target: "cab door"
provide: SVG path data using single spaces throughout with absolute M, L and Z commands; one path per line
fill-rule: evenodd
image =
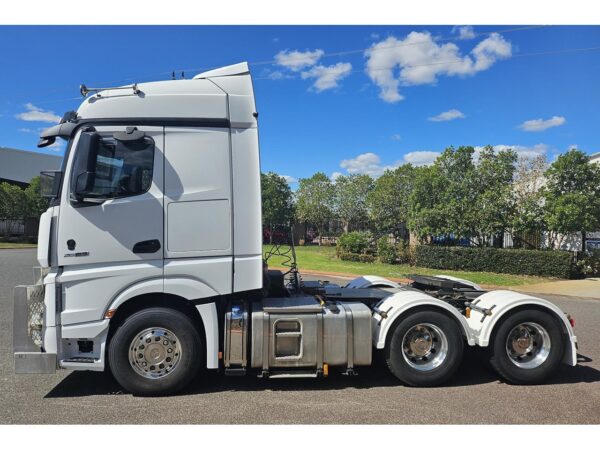
M 117 266 L 126 263 L 153 261 L 153 275 L 162 275 L 163 239 L 163 195 L 164 133 L 162 127 L 137 127 L 114 126 L 80 130 L 74 139 L 62 188 L 57 238 L 57 258 L 59 266 L 74 266 L 94 264 Z

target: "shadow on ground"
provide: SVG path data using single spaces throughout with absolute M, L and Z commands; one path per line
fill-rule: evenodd
M 202 374 L 177 396 L 219 392 L 254 391 L 311 391 L 345 389 L 347 388 L 364 389 L 399 386 L 400 382 L 380 363 L 376 365 L 360 369 L 358 376 L 349 376 L 333 373 L 326 379 L 264 379 L 251 375 L 240 377 L 226 377 L 213 370 Z M 81 397 L 99 395 L 127 395 L 109 373 L 89 372 L 73 372 L 65 378 L 48 393 L 45 398 Z M 496 374 L 483 365 L 475 354 L 467 354 L 457 373 L 443 388 L 469 386 L 501 382 Z M 555 385 L 600 382 L 600 370 L 580 364 L 593 361 L 585 356 L 578 355 L 579 364 L 575 367 L 563 365 L 547 383 Z

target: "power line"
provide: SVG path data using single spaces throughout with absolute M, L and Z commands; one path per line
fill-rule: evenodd
M 535 52 L 531 52 L 512 55 L 510 59 L 515 58 L 552 55 L 558 54 L 575 53 L 593 51 L 600 51 L 600 46 L 595 46 L 593 47 L 577 48 L 554 50 Z M 413 68 L 438 65 L 443 65 L 460 63 L 464 63 L 464 59 L 457 59 L 455 60 L 441 61 L 430 63 L 412 65 L 403 67 L 409 69 Z M 68 98 L 48 101 L 36 102 L 36 104 L 43 104 L 64 102 L 82 99 L 80 97 L 70 97 Z M 396 67 L 397 64 L 393 66 L 369 69 L 373 71 L 390 70 Z M 272 80 L 272 78 L 268 77 L 253 77 L 254 81 L 263 80 Z M 363 72 L 363 70 L 352 70 L 351 73 L 356 73 Z
M 430 40 L 425 40 L 423 41 L 411 42 L 407 43 L 405 42 L 391 45 L 375 47 L 368 47 L 359 49 L 343 51 L 324 53 L 319 58 L 338 56 L 344 56 L 354 54 L 361 54 L 368 50 L 371 51 L 377 51 L 412 46 L 427 44 L 431 42 Z M 479 33 L 474 34 L 473 39 L 483 36 L 487 36 L 493 34 L 502 34 L 520 31 L 549 27 L 551 25 L 538 25 L 534 26 L 530 26 Z M 277 64 L 277 60 L 275 59 L 253 62 L 249 62 L 248 65 L 255 66 Z M 436 42 L 456 41 L 463 40 L 458 36 L 450 36 L 435 39 Z M 210 70 L 218 67 L 202 68 L 196 68 L 182 69 L 186 71 L 199 71 Z M 304 58 L 302 56 L 295 57 L 290 57 L 291 60 Z
M 343 51 L 324 53 L 319 58 L 325 58 L 338 56 L 345 56 L 355 54 L 360 54 L 368 50 L 373 51 L 378 51 L 396 48 L 428 44 L 429 40 L 414 42 L 407 43 L 405 42 L 396 44 L 376 47 L 369 47 L 358 49 Z M 173 71 L 158 72 L 144 75 L 132 76 L 116 80 L 104 81 L 89 81 L 85 84 L 92 85 L 106 85 L 138 81 L 145 79 L 162 76 L 170 76 Z M 493 34 L 502 34 L 544 28 L 551 25 L 536 25 L 534 26 L 527 26 L 498 30 L 487 32 L 475 33 L 472 39 Z M 201 72 L 221 67 L 219 66 L 214 66 L 210 67 L 201 67 L 181 69 L 177 69 L 176 72 Z M 261 61 L 249 62 L 249 66 L 260 66 L 264 65 L 277 64 L 277 59 L 270 59 Z M 448 36 L 435 39 L 438 42 L 456 41 L 463 40 L 458 36 Z M 68 87 L 63 88 L 59 88 L 46 91 L 46 93 L 57 92 L 73 88 L 72 86 Z M 71 99 L 37 102 L 40 104 L 52 103 L 60 101 L 66 101 Z M 301 59 L 301 56 L 296 57 Z M 296 58 L 291 57 L 292 60 Z
M 537 52 L 533 52 L 511 55 L 510 59 L 515 58 L 558 54 L 591 51 L 596 51 L 600 50 L 600 45 L 595 47 L 577 48 L 571 49 L 553 50 Z M 403 66 L 402 68 L 410 69 L 414 68 L 439 65 L 446 65 L 451 64 L 464 63 L 465 59 L 456 59 L 454 60 L 443 61 Z M 372 68 L 368 70 L 375 71 L 392 70 L 399 64 L 395 64 L 387 67 Z M 253 80 L 270 80 L 273 78 L 267 77 L 258 77 Z M 363 72 L 363 70 L 353 70 L 349 73 L 354 73 Z

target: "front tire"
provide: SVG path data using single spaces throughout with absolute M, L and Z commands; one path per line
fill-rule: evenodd
M 169 308 L 153 307 L 135 313 L 125 319 L 115 332 L 109 344 L 108 353 L 109 366 L 114 377 L 123 388 L 135 395 L 162 395 L 171 394 L 184 388 L 194 377 L 200 368 L 203 354 L 202 338 L 192 320 L 182 312 Z
M 490 365 L 500 376 L 510 383 L 515 384 L 539 384 L 548 378 L 557 368 L 563 357 L 565 346 L 561 326 L 557 319 L 550 313 L 538 310 L 522 310 L 510 315 L 499 324 L 490 344 Z
M 421 311 L 407 316 L 396 323 L 389 332 L 391 336 L 388 339 L 385 350 L 385 358 L 390 371 L 403 382 L 411 386 L 422 387 L 436 386 L 442 384 L 454 375 L 461 363 L 463 354 L 463 339 L 459 328 L 454 320 L 441 312 L 433 311 Z

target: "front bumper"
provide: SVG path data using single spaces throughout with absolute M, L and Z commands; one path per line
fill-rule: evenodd
M 49 353 L 44 351 L 42 341 L 45 311 L 44 297 L 45 293 L 44 285 L 40 283 L 35 285 L 14 287 L 13 339 L 14 367 L 17 374 L 42 374 L 55 373 L 57 366 L 57 353 Z

